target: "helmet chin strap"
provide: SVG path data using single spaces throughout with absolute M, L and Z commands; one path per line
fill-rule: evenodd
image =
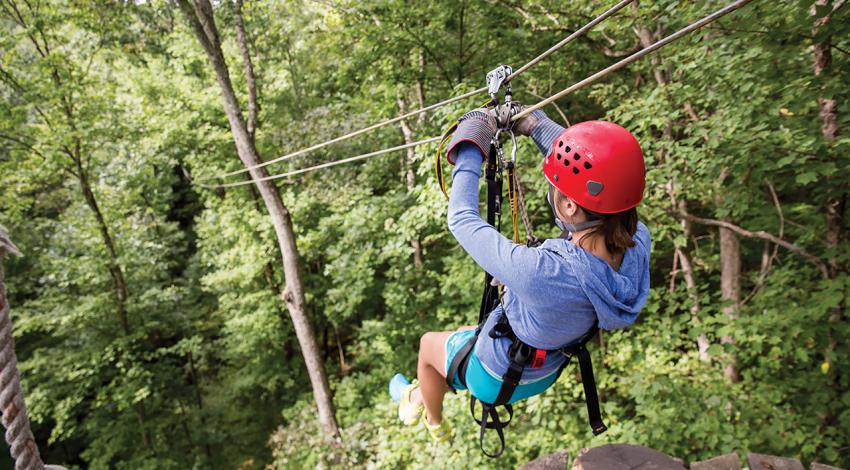
M 576 233 L 587 229 L 593 227 L 601 225 L 604 221 L 596 219 L 598 220 L 587 221 L 575 224 L 565 223 L 557 217 L 555 220 L 556 225 L 563 231 L 571 233 Z
M 547 201 L 549 204 L 554 216 L 554 221 L 557 227 L 564 232 L 575 233 L 603 224 L 603 219 L 598 219 L 590 220 L 574 224 L 565 222 L 559 217 L 554 204 L 552 187 L 550 186 L 547 196 Z

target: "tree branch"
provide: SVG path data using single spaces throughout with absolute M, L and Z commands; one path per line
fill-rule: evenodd
M 675 217 L 703 225 L 719 227 L 725 228 L 743 237 L 766 240 L 789 250 L 805 258 L 816 265 L 825 279 L 829 277 L 828 269 L 826 263 L 818 257 L 798 246 L 765 231 L 751 231 L 729 222 L 721 220 L 698 217 L 681 210 L 679 211 L 670 213 Z
M 46 160 L 46 158 L 39 150 L 34 147 L 34 145 L 16 137 L 11 136 L 6 134 L 0 133 L 0 139 L 4 139 L 14 143 L 21 147 L 34 153 L 42 158 Z

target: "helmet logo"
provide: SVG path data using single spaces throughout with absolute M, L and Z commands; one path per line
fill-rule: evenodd
M 586 184 L 587 189 L 589 194 L 595 196 L 602 192 L 604 188 L 603 184 L 592 180 L 588 180 Z

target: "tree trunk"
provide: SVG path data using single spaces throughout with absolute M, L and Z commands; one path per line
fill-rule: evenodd
M 828 262 L 828 276 L 833 279 L 837 276 L 840 269 L 838 257 L 840 244 L 844 229 L 844 217 L 847 200 L 846 192 L 840 196 L 829 199 L 826 204 L 826 234 L 825 238 L 827 246 L 833 253 Z M 831 146 L 836 140 L 838 133 L 838 124 L 837 101 L 832 98 L 817 97 L 820 125 L 822 136 L 827 145 Z M 830 74 L 832 65 L 831 42 L 831 36 L 827 36 L 820 42 L 814 44 L 814 72 L 816 76 L 823 77 L 824 81 L 832 78 Z M 837 341 L 833 332 L 835 323 L 843 320 L 846 306 L 843 302 L 830 311 L 829 321 L 831 325 L 828 330 L 828 347 L 830 353 L 837 347 Z M 815 37 L 819 30 L 830 21 L 832 13 L 837 9 L 839 5 L 833 5 L 833 9 L 824 18 L 815 18 L 811 36 Z M 816 15 L 816 6 L 832 5 L 832 0 L 817 0 L 812 8 L 812 16 Z M 833 366 L 831 354 L 827 353 L 825 359 L 828 365 Z
M 838 131 L 838 127 L 837 104 L 835 99 L 830 99 L 819 97 L 818 102 L 819 116 L 821 123 L 821 132 L 827 142 L 833 142 L 836 138 Z M 820 43 L 815 43 L 813 48 L 814 54 L 814 72 L 816 76 L 820 76 L 824 75 L 828 77 L 832 65 L 831 42 L 831 36 L 827 36 Z M 831 13 L 824 17 L 816 20 L 813 27 L 812 36 L 814 37 L 820 28 L 830 21 Z M 832 0 L 817 0 L 812 8 L 812 14 L 815 15 L 815 6 L 823 6 L 832 4 Z
M 81 146 L 80 142 L 76 142 L 73 152 L 68 152 L 76 167 L 76 173 L 84 199 L 95 217 L 98 228 L 109 259 L 108 269 L 113 281 L 113 287 L 117 303 L 117 309 L 120 325 L 125 336 L 129 336 L 132 332 L 126 309 L 126 305 L 129 295 L 122 267 L 120 265 L 114 241 L 90 184 L 87 173 L 82 161 Z M 150 449 L 153 444 L 146 428 L 146 410 L 144 400 L 133 405 L 144 447 Z M 69 122 L 73 122 L 73 115 L 67 107 L 66 112 Z
M 640 26 L 635 28 L 635 32 L 638 37 L 640 43 L 643 48 L 647 48 L 662 37 L 664 28 L 659 24 L 654 32 L 650 31 L 646 26 Z M 656 82 L 660 85 L 665 85 L 668 81 L 667 76 L 662 67 L 661 58 L 659 54 L 651 54 L 650 59 L 653 68 L 653 72 Z M 637 17 L 638 13 L 638 2 L 632 2 L 632 11 L 633 17 Z
M 841 239 L 843 228 L 843 221 L 846 202 L 846 193 L 839 197 L 833 198 L 827 202 L 826 211 L 826 241 L 829 248 L 836 249 Z M 822 136 L 827 145 L 834 143 L 838 134 L 838 123 L 837 104 L 836 100 L 819 97 L 818 102 L 820 125 Z M 826 80 L 831 78 L 830 74 L 832 62 L 831 45 L 831 36 L 827 36 L 821 42 L 814 44 L 814 72 L 816 76 L 821 76 Z M 831 13 L 824 17 L 816 20 L 812 31 L 813 37 L 823 25 L 830 21 Z M 834 254 L 829 261 L 830 277 L 834 277 L 838 268 L 838 262 Z M 815 5 L 822 6 L 831 4 L 831 0 L 816 0 Z
M 270 181 L 256 181 L 256 185 L 271 217 L 281 251 L 284 274 L 286 284 L 282 296 L 287 306 L 305 362 L 318 410 L 318 417 L 325 437 L 336 442 L 340 436 L 335 416 L 325 368 L 319 352 L 312 325 L 307 315 L 300 265 L 300 259 L 289 211 L 283 203 L 277 188 Z M 178 0 L 179 4 L 205 51 L 215 72 L 222 94 L 223 105 L 234 139 L 238 155 L 246 167 L 254 167 L 262 162 L 249 133 L 233 88 L 226 62 L 223 55 L 211 5 L 208 0 Z M 254 168 L 249 172 L 255 181 L 268 175 L 264 168 Z
M 685 279 L 686 290 L 691 301 L 691 305 L 690 310 L 692 323 L 696 324 L 700 321 L 701 307 L 701 302 L 692 260 L 686 247 L 675 247 L 676 255 L 681 265 L 681 270 Z M 710 362 L 710 357 L 708 351 L 710 343 L 705 333 L 701 333 L 697 339 L 697 343 L 699 359 L 704 362 Z M 672 204 L 681 212 L 687 212 L 687 202 L 682 199 L 677 201 L 673 192 L 671 184 L 671 192 Z M 692 233 L 691 223 L 683 219 L 681 224 L 686 240 L 690 240 Z
M 723 306 L 723 311 L 732 322 L 738 318 L 738 310 L 741 299 L 741 264 L 740 241 L 737 234 L 728 229 L 719 227 L 720 243 L 721 283 L 721 297 L 728 304 Z M 727 356 L 723 374 L 732 384 L 740 381 L 735 355 Z M 734 344 L 734 338 L 728 335 L 721 338 L 723 344 Z
M 76 164 L 78 180 L 84 199 L 95 217 L 97 225 L 101 235 L 102 241 L 107 252 L 109 262 L 108 269 L 113 281 L 113 287 L 116 298 L 119 321 L 124 334 L 129 336 L 131 329 L 126 310 L 126 302 L 128 298 L 128 290 L 122 269 L 119 263 L 114 242 L 90 185 L 88 178 L 79 156 L 75 156 L 74 160 Z
M 204 416 L 205 411 L 204 410 L 203 398 L 200 380 L 194 362 L 193 356 L 191 350 L 187 353 L 190 369 L 189 367 L 190 377 L 195 393 L 195 401 L 198 409 L 201 426 L 206 430 L 207 428 L 206 420 Z M 208 459 L 212 460 L 213 456 L 211 448 L 208 442 L 204 442 L 204 452 Z

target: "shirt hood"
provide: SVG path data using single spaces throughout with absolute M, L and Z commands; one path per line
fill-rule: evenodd
M 608 263 L 565 239 L 552 239 L 545 241 L 541 248 L 556 252 L 564 258 L 596 311 L 600 329 L 609 330 L 628 327 L 634 322 L 647 300 L 649 293 L 649 261 L 651 246 L 649 231 L 643 223 L 639 222 L 633 239 L 636 245 L 626 251 L 619 270 L 615 271 Z

